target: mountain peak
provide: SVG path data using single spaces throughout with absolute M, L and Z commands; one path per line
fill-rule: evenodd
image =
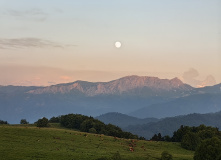
M 185 84 L 178 78 L 176 77 L 170 80 L 172 84 L 173 83 L 179 85 Z

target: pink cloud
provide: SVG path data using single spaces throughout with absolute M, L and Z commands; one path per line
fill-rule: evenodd
M 67 76 L 60 76 L 60 80 L 61 79 L 66 81 L 71 80 L 71 77 Z

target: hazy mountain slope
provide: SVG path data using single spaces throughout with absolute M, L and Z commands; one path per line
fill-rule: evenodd
M 174 98 L 190 94 L 193 88 L 181 82 L 179 79 L 175 78 L 171 80 L 161 79 L 154 77 L 127 76 L 110 82 L 93 82 L 78 81 L 71 83 L 54 85 L 47 87 L 22 87 L 12 86 L 0 87 L 0 108 L 2 112 L 0 112 L 0 119 L 6 120 L 10 123 L 18 123 L 21 118 L 26 118 L 31 122 L 38 117 L 46 116 L 46 117 L 63 114 L 72 113 L 78 113 L 88 115 L 97 116 L 104 113 L 111 112 L 115 112 L 128 113 L 148 105 L 165 102 L 169 101 Z
M 10 123 L 19 123 L 21 118 L 25 118 L 29 121 L 33 122 L 35 120 L 40 117 L 46 116 L 47 117 L 70 113 L 76 113 L 88 115 L 95 116 L 109 112 L 119 112 L 126 113 L 131 112 L 138 108 L 143 106 L 143 104 L 148 104 L 159 102 L 163 99 L 149 98 L 145 98 L 126 96 L 125 97 L 112 95 L 100 96 L 89 97 L 78 95 L 72 95 L 66 94 L 68 95 L 56 94 L 47 94 L 31 95 L 26 93 L 24 94 L 14 95 L 0 96 L 0 119 L 6 120 Z
M 221 93 L 221 84 L 219 84 L 212 86 L 207 86 L 202 88 L 198 88 L 194 89 L 198 92 L 196 93 Z
M 10 95 L 15 94 L 13 95 L 18 94 L 19 94 L 27 92 L 31 90 L 33 90 L 42 88 L 44 87 L 38 87 L 32 86 L 28 87 L 24 86 L 10 86 L 12 85 L 8 86 L 1 86 L 0 84 L 0 95 Z
M 110 124 L 108 123 L 116 125 L 122 128 L 126 127 L 130 125 L 145 124 L 145 123 L 154 122 L 158 121 L 158 119 L 154 118 L 150 118 L 140 119 L 130 116 L 128 116 L 128 115 L 115 112 L 111 112 L 109 113 L 103 114 L 97 117 L 94 117 L 97 119 L 105 123 L 106 124 Z
M 169 102 L 163 103 L 154 104 L 137 110 L 133 112 L 129 113 L 129 115 L 134 116 L 139 118 L 152 117 L 160 118 L 177 116 L 179 115 L 183 115 L 193 113 L 203 113 L 216 112 L 221 110 L 221 94 L 217 93 L 218 94 L 210 94 L 207 93 L 203 94 L 196 94 L 184 97 L 178 98 Z
M 204 124 L 204 125 L 216 127 L 221 128 L 221 112 L 216 112 L 218 113 L 199 114 L 189 114 L 189 115 L 173 117 L 162 119 L 157 122 L 153 122 L 142 125 L 132 125 L 124 129 L 131 132 L 131 133 L 146 137 L 147 139 L 151 138 L 154 134 L 160 133 L 164 136 L 166 135 L 170 135 L 171 136 L 175 130 L 176 131 L 181 125 L 194 126 L 199 126 L 200 124 Z

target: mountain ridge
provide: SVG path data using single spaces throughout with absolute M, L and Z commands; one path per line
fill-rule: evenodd
M 125 92 L 129 92 L 130 90 L 139 89 L 146 87 L 150 89 L 155 91 L 160 90 L 169 91 L 175 89 L 187 91 L 191 90 L 193 88 L 189 85 L 185 84 L 180 80 L 178 78 L 174 78 L 170 80 L 166 79 L 160 79 L 156 77 L 141 76 L 137 76 L 133 75 L 134 76 L 128 76 L 118 79 L 107 82 L 97 82 L 77 81 L 73 82 L 64 84 L 61 84 L 50 86 L 29 91 L 28 93 L 35 94 L 42 94 L 46 93 L 54 94 L 59 93 L 64 94 L 69 93 L 74 90 L 77 90 L 82 93 L 88 96 L 93 96 L 105 94 L 121 94 Z
M 105 123 L 106 124 L 113 124 L 122 128 L 126 127 L 129 125 L 127 124 L 134 125 L 143 124 L 151 122 L 156 122 L 160 119 L 154 118 L 148 118 L 140 119 L 136 117 L 130 116 L 126 114 L 124 114 L 117 112 L 108 112 L 110 113 L 106 113 L 96 117 L 95 118 Z
M 201 114 L 195 113 L 184 115 L 183 115 L 172 117 L 163 118 L 156 122 L 152 122 L 144 124 L 138 125 L 131 125 L 127 127 L 124 128 L 124 130 L 129 131 L 134 134 L 136 134 L 140 136 L 143 136 L 148 139 L 152 137 L 155 134 L 161 133 L 163 137 L 164 136 L 167 135 L 171 136 L 175 130 L 176 131 L 181 125 L 190 126 L 198 126 L 202 124 L 209 126 L 221 128 L 221 123 L 220 125 L 221 117 L 221 111 L 218 111 L 220 112 Z
M 160 118 L 178 116 L 184 114 L 196 113 L 200 113 L 202 114 L 214 111 L 216 112 L 220 110 L 221 110 L 221 103 L 220 99 L 221 97 L 221 93 L 201 93 L 199 94 L 195 94 L 183 97 L 180 97 L 175 99 L 168 102 L 159 103 L 150 105 L 139 109 L 128 114 L 128 115 L 141 118 L 144 118 L 152 116 L 156 118 Z M 187 105 L 188 107 L 190 109 L 187 109 Z M 165 110 L 164 111 L 164 112 L 161 111 Z

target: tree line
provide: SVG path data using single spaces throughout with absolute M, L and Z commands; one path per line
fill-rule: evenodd
M 0 120 L 0 124 L 8 124 L 8 122 L 6 121 Z
M 138 139 L 138 136 L 133 134 L 129 132 L 121 131 L 123 130 L 119 127 L 111 124 L 107 124 L 107 125 L 100 121 L 91 117 L 79 114 L 68 114 L 66 115 L 62 115 L 57 117 L 53 117 L 48 120 L 48 119 L 44 117 L 45 118 L 40 119 L 36 122 L 35 122 L 38 127 L 47 127 L 48 125 L 48 123 L 60 123 L 62 127 L 68 128 L 71 129 L 76 129 L 82 132 L 85 132 L 99 134 L 103 134 L 108 136 L 112 136 L 120 138 L 133 139 Z M 140 137 L 141 139 L 144 137 Z
M 182 124 L 178 130 L 174 132 L 172 137 L 166 136 L 162 137 L 160 133 L 159 134 L 155 134 L 151 139 L 151 140 L 156 141 L 162 141 L 179 142 L 181 143 L 181 147 L 186 148 L 184 149 L 195 151 L 194 158 L 194 160 L 221 160 L 221 133 L 218 128 L 209 126 L 201 125 L 197 127 L 194 127 L 184 126 Z

